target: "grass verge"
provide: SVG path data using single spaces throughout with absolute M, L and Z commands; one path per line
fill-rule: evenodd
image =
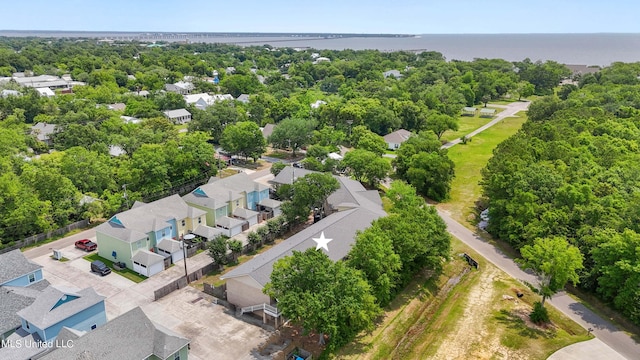
M 449 200 L 438 206 L 450 212 L 453 218 L 463 223 L 469 221 L 472 214 L 475 210 L 475 202 L 481 195 L 481 171 L 487 164 L 498 144 L 517 132 L 526 120 L 526 113 L 518 112 L 516 117 L 509 117 L 504 119 L 485 131 L 473 137 L 471 141 L 465 145 L 459 144 L 448 150 L 449 157 L 455 164 L 455 177 L 452 182 Z
M 113 261 L 104 258 L 99 256 L 98 253 L 94 253 L 83 257 L 86 261 L 92 262 L 96 260 L 100 260 L 114 272 L 138 284 L 148 278 L 147 277 L 139 274 L 130 269 L 116 270 L 113 265 Z
M 446 131 L 442 136 L 441 140 L 443 140 L 446 142 L 460 138 L 468 134 L 484 125 L 493 120 L 493 118 L 481 117 L 478 115 L 474 116 L 460 116 L 458 122 L 458 131 Z M 494 108 L 496 111 L 496 115 L 505 109 L 499 108 Z M 490 106 L 487 108 L 492 108 Z

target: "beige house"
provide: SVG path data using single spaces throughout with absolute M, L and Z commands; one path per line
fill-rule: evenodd
M 343 177 L 336 177 L 340 184 L 340 188 L 328 198 L 328 206 L 333 212 L 328 216 L 289 238 L 263 253 L 223 275 L 221 279 L 226 280 L 227 292 L 227 300 L 241 309 L 241 313 L 252 312 L 262 313 L 264 321 L 275 320 L 277 325 L 279 314 L 277 310 L 277 303 L 262 292 L 265 285 L 269 282 L 274 263 L 281 258 L 291 255 L 295 251 L 304 251 L 310 248 L 318 246 L 320 239 L 331 239 L 327 245 L 328 251 L 322 248 L 317 251 L 324 251 L 334 262 L 342 259 L 349 253 L 357 232 L 369 227 L 374 219 L 387 215 L 382 208 L 382 203 L 377 191 L 366 190 L 359 182 Z M 289 173 L 289 180 L 293 174 Z

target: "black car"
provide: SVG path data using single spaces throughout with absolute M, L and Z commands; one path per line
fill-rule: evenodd
M 102 261 L 96 260 L 91 263 L 91 271 L 100 274 L 102 277 L 111 273 L 111 269 L 105 265 Z

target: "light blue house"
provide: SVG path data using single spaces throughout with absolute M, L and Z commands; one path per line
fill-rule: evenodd
M 43 279 L 42 266 L 41 266 L 30 261 L 25 257 L 19 249 L 17 249 L 6 253 L 0 254 L 0 286 L 8 286 L 25 287 L 40 281 Z
M 183 200 L 189 205 L 206 211 L 207 224 L 223 229 L 228 236 L 232 236 L 261 220 L 258 211 L 260 210 L 259 203 L 264 200 L 269 198 L 269 186 L 253 181 L 246 173 L 242 172 L 223 179 L 212 177 L 208 183 L 197 188 L 189 194 L 183 196 Z
M 43 341 L 50 341 L 55 339 L 63 326 L 80 331 L 91 331 L 106 323 L 105 297 L 97 294 L 93 288 L 88 288 L 81 290 L 60 289 L 50 285 L 40 293 L 32 304 L 16 313 L 22 320 L 21 333 L 30 334 L 36 339 Z

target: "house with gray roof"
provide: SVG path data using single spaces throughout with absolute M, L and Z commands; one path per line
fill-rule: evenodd
M 191 121 L 191 113 L 185 109 L 176 109 L 174 110 L 168 110 L 163 112 L 164 115 L 173 123 L 177 125 L 179 124 L 183 124 Z
M 145 360 L 149 359 L 172 360 L 188 360 L 189 352 L 189 340 L 150 320 L 139 306 L 112 320 L 95 330 L 87 333 L 81 333 L 65 327 L 59 334 L 55 347 L 42 357 L 41 360 L 75 359 L 92 360 Z M 63 346 L 70 343 L 74 346 Z
M 166 84 L 165 86 L 165 90 L 169 92 L 172 92 L 177 93 L 183 95 L 189 94 L 195 88 L 193 84 L 193 83 L 186 81 L 178 81 L 178 82 L 171 84 Z
M 55 339 L 62 327 L 68 327 L 82 331 L 90 331 L 106 323 L 106 317 L 104 297 L 96 293 L 94 289 L 90 287 L 82 290 L 72 289 L 66 289 L 49 286 L 39 293 L 31 305 L 17 312 L 22 321 L 22 330 L 40 340 L 47 341 Z
M 207 224 L 206 212 L 197 208 L 190 206 L 178 195 L 174 195 L 149 203 L 136 202 L 131 209 L 114 215 L 108 221 L 96 227 L 96 240 L 98 244 L 98 254 L 102 257 L 115 262 L 120 261 L 126 263 L 127 267 L 145 276 L 151 276 L 165 269 L 162 261 L 166 258 L 171 258 L 171 262 L 182 260 L 184 254 L 177 243 L 184 235 L 193 232 L 198 226 Z
M 16 249 L 2 254 L 0 254 L 0 286 L 4 286 L 25 287 L 43 280 L 42 266 L 28 260 L 20 250 Z
M 37 140 L 45 143 L 49 146 L 54 145 L 52 140 L 51 135 L 55 133 L 58 125 L 39 122 L 31 127 L 31 134 L 36 136 Z
M 241 312 L 264 311 L 264 315 L 272 316 L 277 321 L 279 316 L 274 299 L 270 298 L 261 291 L 269 281 L 274 262 L 282 258 L 293 254 L 293 250 L 302 252 L 315 246 L 318 251 L 323 251 L 334 261 L 342 260 L 348 253 L 355 240 L 357 232 L 368 228 L 375 219 L 387 215 L 382 207 L 382 202 L 377 191 L 366 190 L 359 182 L 343 177 L 336 177 L 340 184 L 340 188 L 330 196 L 327 202 L 330 209 L 329 215 L 303 230 L 223 275 L 221 279 L 226 280 L 227 292 L 227 300 L 241 309 Z M 288 167 L 289 171 L 282 176 L 289 179 L 303 176 L 313 172 L 307 170 Z M 330 239 L 326 249 L 320 246 L 322 239 Z M 289 182 L 283 178 L 275 180 L 280 184 Z M 286 170 L 278 174 L 277 178 Z
M 236 100 L 238 101 L 246 104 L 247 103 L 250 101 L 250 95 L 246 94 L 240 94 Z
M 183 197 L 184 201 L 191 206 L 206 211 L 207 223 L 210 226 L 218 226 L 223 218 L 225 224 L 221 227 L 227 230 L 231 233 L 236 233 L 238 225 L 237 222 L 224 218 L 232 217 L 237 208 L 241 208 L 254 211 L 260 211 L 258 204 L 263 200 L 269 198 L 269 187 L 254 181 L 246 174 L 246 173 L 242 172 L 232 176 L 220 179 L 221 178 L 212 177 L 207 184 L 201 186 Z
M 264 138 L 268 140 L 269 136 L 270 137 L 274 130 L 276 126 L 275 124 L 266 124 L 261 130 Z
M 0 340 L 5 340 L 18 329 L 22 326 L 22 319 L 16 314 L 34 302 L 40 291 L 50 285 L 47 280 L 42 280 L 26 287 L 8 286 L 4 286 L 0 287 L 0 312 Z
M 403 129 L 398 130 L 388 134 L 383 137 L 388 146 L 388 150 L 395 150 L 399 148 L 401 144 L 405 141 L 411 136 L 411 132 L 407 130 Z
M 392 69 L 394 70 L 391 70 L 383 72 L 383 77 L 386 78 L 391 77 L 396 79 L 400 79 L 403 76 L 399 70 Z
M 22 95 L 19 91 L 6 89 L 2 89 L 4 90 L 0 91 L 0 97 L 7 98 L 5 97 L 14 96 L 20 96 Z

